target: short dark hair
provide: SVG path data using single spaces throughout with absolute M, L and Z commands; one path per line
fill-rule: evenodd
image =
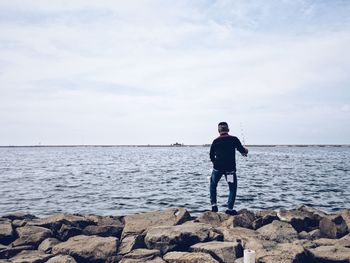
M 227 122 L 221 122 L 218 124 L 218 128 L 219 132 L 228 132 L 229 130 L 229 128 Z

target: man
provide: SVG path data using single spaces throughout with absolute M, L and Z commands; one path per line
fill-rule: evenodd
M 235 150 L 237 149 L 243 156 L 247 156 L 248 152 L 247 148 L 243 147 L 239 139 L 236 137 L 228 134 L 229 130 L 228 124 L 225 122 L 220 122 L 218 125 L 218 131 L 220 136 L 214 140 L 211 146 L 210 151 L 210 158 L 213 164 L 213 169 L 210 181 L 210 199 L 212 207 L 212 212 L 218 212 L 217 201 L 217 185 L 223 175 L 224 175 L 229 187 L 228 206 L 226 213 L 230 215 L 234 215 L 238 213 L 233 209 L 235 201 L 237 189 L 236 163 L 235 158 Z

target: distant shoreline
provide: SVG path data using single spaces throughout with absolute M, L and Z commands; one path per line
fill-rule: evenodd
M 55 148 L 59 147 L 61 148 L 82 147 L 166 147 L 173 148 L 196 147 L 210 147 L 210 144 L 196 145 L 156 145 L 146 144 L 148 145 L 0 145 L 0 148 Z M 255 145 L 246 145 L 246 147 L 350 147 L 350 144 L 263 144 L 259 145 L 253 144 Z

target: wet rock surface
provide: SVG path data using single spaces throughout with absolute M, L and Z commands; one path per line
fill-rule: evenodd
M 243 263 L 243 249 L 251 249 L 256 251 L 256 263 L 319 263 L 350 262 L 350 236 L 348 227 L 350 216 L 348 208 L 333 214 L 327 214 L 322 211 L 304 206 L 296 209 L 272 211 L 256 211 L 242 210 L 235 216 L 229 216 L 223 213 L 206 212 L 196 218 L 192 218 L 185 208 L 173 208 L 164 210 L 125 216 L 110 216 L 58 214 L 43 218 L 38 218 L 34 215 L 15 213 L 0 218 L 0 263 L 17 262 L 29 262 L 38 263 L 42 262 L 57 263 L 114 263 L 118 262 L 129 263 L 147 262 L 152 263 L 170 263 L 224 262 Z

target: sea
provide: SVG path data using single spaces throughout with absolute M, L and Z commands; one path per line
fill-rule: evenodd
M 40 216 L 44 216 L 59 212 L 107 215 L 123 215 L 164 209 L 172 207 L 185 207 L 193 216 L 210 209 L 209 194 L 209 181 L 212 165 L 209 159 L 209 146 L 176 147 L 76 146 L 74 147 L 0 147 L 0 215 L 16 212 L 27 212 Z M 237 166 L 238 188 L 235 210 L 246 208 L 253 210 L 291 208 L 305 205 L 321 209 L 328 212 L 333 212 L 350 207 L 350 146 L 255 146 L 249 147 L 249 154 L 247 158 L 237 154 Z M 218 186 L 218 205 L 220 211 L 224 211 L 227 202 L 228 186 L 223 176 Z

